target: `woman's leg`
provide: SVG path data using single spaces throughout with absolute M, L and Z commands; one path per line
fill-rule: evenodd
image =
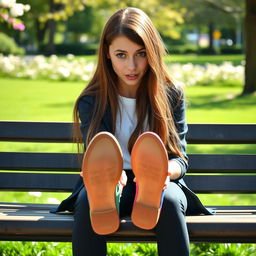
M 158 249 L 159 256 L 189 256 L 189 239 L 187 227 L 185 219 L 185 214 L 187 206 L 187 201 L 185 196 L 181 188 L 174 182 L 170 182 L 167 187 L 164 193 L 164 198 L 161 211 L 160 216 L 158 223 L 155 228 L 156 235 L 157 239 Z
M 106 256 L 106 241 L 104 236 L 99 235 L 94 232 L 91 226 L 90 215 L 89 204 L 87 194 L 85 189 L 83 188 L 80 192 L 76 201 L 74 213 L 74 222 L 72 238 L 72 245 L 73 255 L 76 256 Z

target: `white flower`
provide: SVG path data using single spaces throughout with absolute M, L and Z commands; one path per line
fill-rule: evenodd
M 22 4 L 16 3 L 10 8 L 10 12 L 11 16 L 15 17 L 22 16 L 24 13 L 24 5 Z
M 68 69 L 64 67 L 60 67 L 59 66 L 58 71 L 64 78 L 66 78 L 70 76 L 70 73 Z
M 75 56 L 72 54 L 67 54 L 67 57 L 66 55 L 67 59 L 71 60 L 74 59 Z
M 23 5 L 25 6 L 23 7 L 25 12 L 29 11 L 31 8 L 29 4 L 25 4 L 27 5 Z
M 5 8 L 11 8 L 16 2 L 16 0 L 0 0 L 0 6 L 1 6 Z

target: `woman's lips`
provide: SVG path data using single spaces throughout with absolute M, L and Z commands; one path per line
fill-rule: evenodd
M 132 74 L 130 75 L 126 75 L 126 78 L 129 80 L 136 80 L 138 78 L 138 74 Z

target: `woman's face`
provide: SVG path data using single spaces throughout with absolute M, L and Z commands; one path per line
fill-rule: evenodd
M 135 98 L 137 89 L 139 86 L 144 74 L 147 70 L 148 66 L 148 61 L 145 47 L 137 44 L 130 40 L 124 36 L 117 36 L 111 43 L 109 47 L 109 51 L 108 56 L 111 60 L 113 68 L 118 78 L 118 87 L 120 95 L 127 97 Z

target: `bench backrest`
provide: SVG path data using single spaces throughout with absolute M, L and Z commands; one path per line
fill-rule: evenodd
M 80 170 L 77 153 L 47 153 L 25 152 L 0 152 L 0 190 L 19 191 L 71 191 L 78 177 Z M 256 193 L 256 156 L 255 152 L 251 154 L 204 154 L 203 151 L 198 154 L 189 154 L 189 171 L 185 178 L 186 182 L 192 190 L 198 193 Z M 72 143 L 72 124 L 63 122 L 18 122 L 0 121 L 0 141 L 16 142 L 61 143 Z M 188 144 L 221 144 L 224 148 L 226 144 L 256 144 L 256 124 L 189 124 L 189 131 L 187 137 Z

